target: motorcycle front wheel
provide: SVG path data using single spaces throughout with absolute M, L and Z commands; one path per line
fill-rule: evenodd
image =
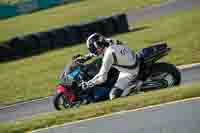
M 67 99 L 64 95 L 63 93 L 56 93 L 53 99 L 53 103 L 56 110 L 60 110 L 64 109 L 69 108 L 71 107 Z

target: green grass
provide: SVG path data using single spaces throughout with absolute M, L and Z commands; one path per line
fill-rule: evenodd
M 22 35 L 34 32 L 42 31 L 46 31 L 51 28 L 60 27 L 66 25 L 72 24 L 89 21 L 93 20 L 100 16 L 109 16 L 113 14 L 113 13 L 122 12 L 126 11 L 130 9 L 139 8 L 149 5 L 156 4 L 168 0 L 123 0 L 123 2 L 119 0 L 86 0 L 84 1 L 78 2 L 73 4 L 65 5 L 42 11 L 27 15 L 19 16 L 5 20 L 0 21 L 0 27 L 1 31 L 0 36 L 0 41 L 3 41 L 13 37 Z
M 32 1 L 30 0 L 0 0 L 0 4 L 9 5 L 13 5 L 18 4 L 23 2 Z
M 63 124 L 63 123 L 75 121 L 103 115 L 108 114 L 114 112 L 118 112 L 123 110 L 127 110 L 139 108 L 152 105 L 169 102 L 172 101 L 183 99 L 194 97 L 199 97 L 200 95 L 200 85 L 196 83 L 196 85 L 180 87 L 173 88 L 150 92 L 139 95 L 131 96 L 110 101 L 103 102 L 86 106 L 81 106 L 80 108 L 76 109 L 71 109 L 59 112 L 54 112 L 36 116 L 29 120 L 24 120 L 18 121 L 14 123 L 10 123 L 0 124 L 0 132 L 5 133 L 20 133 L 28 131 L 37 129 L 51 126 L 57 124 Z

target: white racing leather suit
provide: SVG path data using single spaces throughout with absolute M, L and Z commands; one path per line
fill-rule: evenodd
M 89 81 L 93 83 L 94 84 L 100 84 L 107 80 L 107 76 L 109 69 L 110 71 L 111 66 L 114 67 L 120 71 L 118 79 L 115 84 L 110 93 L 110 99 L 112 99 L 121 96 L 126 96 L 128 95 L 130 91 L 129 86 L 132 85 L 133 85 L 133 83 L 131 84 L 131 81 L 134 81 L 137 75 L 139 70 L 139 66 L 137 61 L 135 53 L 132 52 L 131 49 L 130 49 L 124 45 L 120 45 L 112 42 L 115 42 L 111 40 L 107 40 L 110 41 L 111 41 L 111 45 L 108 47 L 106 47 L 104 51 L 102 65 L 99 72 L 94 78 Z M 120 95 L 118 94 L 116 92 L 120 92 Z

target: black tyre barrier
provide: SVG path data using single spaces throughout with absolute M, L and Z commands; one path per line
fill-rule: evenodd
M 21 38 L 24 44 L 23 44 L 26 51 L 24 52 L 29 55 L 30 54 L 37 53 L 40 47 L 39 40 L 39 38 L 33 34 L 31 34 L 26 36 L 25 36 Z
M 10 47 L 14 49 L 15 53 L 16 56 L 19 57 L 26 55 L 25 54 L 25 49 L 23 41 L 23 39 L 19 37 L 14 37 L 16 38 L 11 39 L 8 44 L 9 46 Z
M 116 27 L 115 27 L 113 18 L 109 17 L 105 17 L 107 18 L 97 20 L 100 21 L 102 23 L 103 27 L 102 30 L 103 28 L 103 35 L 107 36 L 111 36 L 115 34 L 116 32 Z
M 91 23 L 92 27 L 94 27 L 94 31 L 92 32 L 98 32 L 102 34 L 104 34 L 104 24 L 100 21 L 95 21 Z
M 3 44 L 0 45 L 0 61 L 7 61 L 9 59 L 17 57 L 15 56 L 15 52 L 13 48 L 9 47 L 8 45 L 3 43 Z
M 67 26 L 63 27 L 63 28 L 66 33 L 66 39 L 65 37 L 66 41 L 65 47 L 67 44 L 68 46 L 71 45 L 80 43 L 84 40 L 81 40 L 81 36 L 80 29 L 79 27 L 75 25 L 70 25 L 72 26 Z
M 49 31 L 49 32 L 52 36 L 51 40 L 52 38 L 54 40 L 53 43 L 53 48 L 57 48 L 64 47 L 65 43 L 66 43 L 65 39 L 67 34 L 66 33 L 64 29 L 62 28 L 58 29 L 54 29 Z
M 16 58 L 18 56 L 26 56 L 31 55 L 38 52 L 39 46 L 39 39 L 35 36 L 32 34 L 29 35 L 21 37 L 17 37 L 10 40 L 8 44 L 8 46 L 12 48 L 13 50 L 14 48 Z
M 55 48 L 54 47 L 54 34 L 53 36 L 51 32 L 36 32 L 38 33 L 34 33 L 34 37 L 35 36 L 38 38 L 39 42 L 39 51 L 45 51 L 51 49 Z
M 86 41 L 87 38 L 92 34 L 96 32 L 103 34 L 103 23 L 100 21 L 97 21 L 93 22 L 80 25 L 79 28 L 81 35 L 81 39 L 82 41 Z
M 89 23 L 79 25 L 75 25 L 65 26 L 63 28 L 53 29 L 46 32 L 38 32 L 24 36 L 20 37 L 16 37 L 6 42 L 8 43 L 4 47 L 0 47 L 0 52 L 3 51 L 0 54 L 0 58 L 19 58 L 33 55 L 39 53 L 44 52 L 51 49 L 60 48 L 80 43 L 85 42 L 88 37 L 95 32 L 101 33 L 102 34 L 106 36 L 111 36 L 120 33 L 128 32 L 129 28 L 126 16 L 125 14 L 120 14 L 118 15 L 109 17 L 105 17 Z
M 122 33 L 130 31 L 129 30 L 128 20 L 127 19 L 126 14 L 118 14 L 120 15 L 113 16 L 111 17 L 113 21 L 115 28 L 115 32 L 118 33 Z

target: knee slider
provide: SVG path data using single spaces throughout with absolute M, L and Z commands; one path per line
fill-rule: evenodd
M 123 92 L 124 91 L 120 89 L 116 89 L 114 92 L 114 94 L 116 97 L 120 97 Z
M 111 95 L 110 97 L 111 101 L 112 99 L 120 97 L 123 92 L 123 90 L 119 89 L 115 89 Z

